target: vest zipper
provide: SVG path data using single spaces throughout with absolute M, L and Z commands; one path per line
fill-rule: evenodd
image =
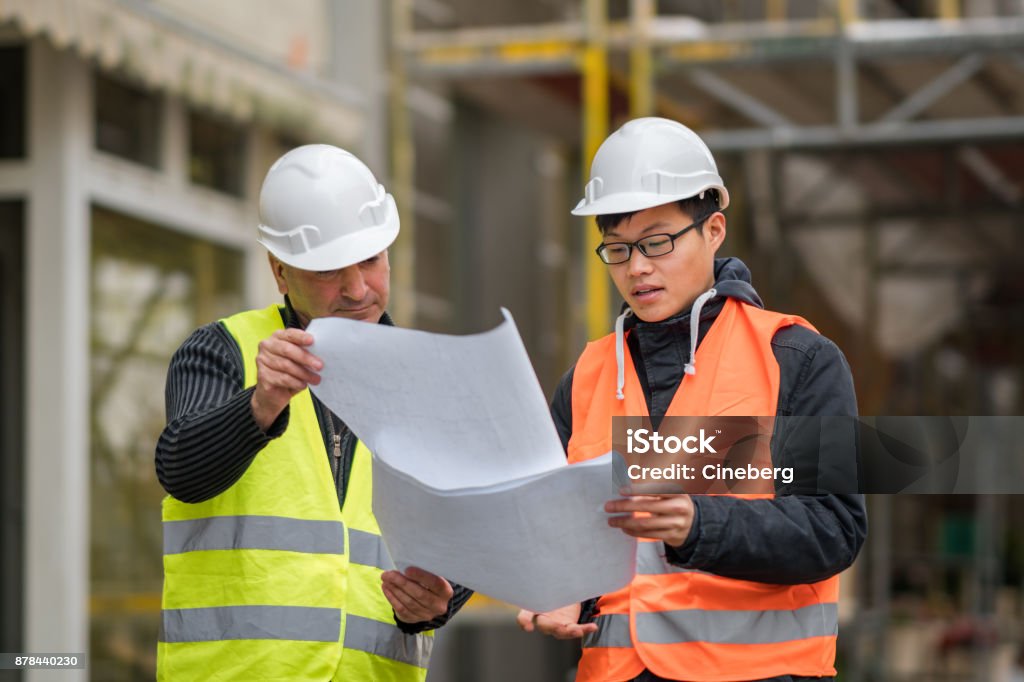
M 346 427 L 343 435 L 339 437 L 336 443 L 335 451 L 340 458 L 340 453 L 345 452 L 349 453 L 349 457 L 354 458 L 354 445 L 352 442 L 354 435 L 351 430 Z M 347 471 L 339 458 L 337 485 L 339 500 L 344 499 L 347 495 Z
M 341 444 L 342 439 L 340 435 L 334 434 L 333 437 L 333 463 L 334 475 L 336 486 L 338 485 L 340 479 L 341 455 L 342 455 Z
M 349 438 L 351 431 L 346 428 L 339 434 L 334 415 L 324 406 L 324 412 L 327 420 L 328 434 L 331 444 L 330 466 L 340 509 L 343 505 L 343 493 L 345 485 L 345 473 L 342 458 L 344 450 L 349 447 Z
M 337 488 L 339 476 L 341 453 L 341 435 L 336 432 L 335 421 L 332 413 L 324 408 L 329 438 L 332 444 L 332 450 L 329 462 L 333 480 Z

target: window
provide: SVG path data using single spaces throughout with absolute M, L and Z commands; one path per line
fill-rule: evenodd
M 154 678 L 162 578 L 160 502 L 164 494 L 154 473 L 154 445 L 164 425 L 164 384 L 170 356 L 194 328 L 242 308 L 243 256 L 238 252 L 100 208 L 94 208 L 91 279 L 91 432 L 90 665 L 92 678 L 112 681 Z
M 243 195 L 245 155 L 246 149 L 244 129 L 224 119 L 194 110 L 189 115 L 189 126 L 190 178 L 193 183 L 204 186 L 239 197 Z
M 157 168 L 160 162 L 159 148 L 162 99 L 155 94 L 105 74 L 94 73 L 95 123 L 95 145 L 97 149 L 146 166 Z
M 21 158 L 25 157 L 26 110 L 26 70 L 25 49 L 20 46 L 0 46 L 0 100 L 3 104 L 0 108 L 0 159 Z

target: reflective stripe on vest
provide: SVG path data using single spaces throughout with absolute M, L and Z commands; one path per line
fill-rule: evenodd
M 290 400 L 288 428 L 259 452 L 240 479 L 227 490 L 209 500 L 191 505 L 166 496 L 163 505 L 164 539 L 164 580 L 161 633 L 158 644 L 158 678 L 173 680 L 230 679 L 295 679 L 328 680 L 337 673 L 341 659 L 349 565 L 344 527 L 322 437 L 309 391 L 300 392 Z M 221 322 L 237 343 L 243 362 L 245 387 L 255 385 L 255 359 L 260 341 L 284 326 L 279 307 L 241 313 Z
M 582 645 L 586 648 L 632 647 L 632 642 L 630 634 L 629 614 L 610 614 L 608 615 L 598 615 L 594 621 L 598 628 L 596 632 L 586 634 L 583 638 Z
M 597 632 L 585 638 L 577 678 L 579 682 L 631 679 L 646 668 L 661 678 L 699 682 L 730 679 L 760 679 L 783 675 L 833 676 L 837 627 L 838 576 L 812 585 L 772 585 L 730 579 L 669 565 L 661 542 L 641 541 L 638 545 L 637 574 L 629 586 L 598 600 Z M 763 311 L 729 298 L 696 352 L 696 375 L 685 375 L 666 413 L 671 416 L 770 416 L 776 413 L 780 370 L 771 349 L 771 339 L 779 328 L 795 324 L 811 327 L 802 318 Z M 614 334 L 589 344 L 575 367 L 572 390 L 573 433 L 568 446 L 570 463 L 601 456 L 610 450 L 613 416 L 649 416 L 646 400 L 626 344 L 624 400 L 616 400 L 617 373 Z
M 790 610 L 768 611 L 707 610 L 696 609 L 635 614 L 638 641 L 656 644 L 670 644 L 682 642 L 703 642 L 729 644 L 758 644 L 775 643 L 804 638 L 831 636 L 837 635 L 838 606 L 832 602 Z M 598 626 L 598 632 L 588 634 L 583 643 L 584 647 L 630 647 L 631 643 L 628 614 L 599 615 L 594 621 Z
M 351 592 L 346 620 L 344 646 L 345 650 L 336 680 L 379 680 L 383 682 L 421 682 L 425 679 L 433 642 L 432 632 L 404 634 L 394 622 L 393 610 L 381 591 L 381 572 L 395 568 L 372 512 L 372 455 L 361 441 L 355 449 L 342 516 L 347 529 L 350 565 L 349 579 Z
M 837 632 L 837 604 L 827 603 L 790 610 L 756 611 L 695 609 L 634 614 L 636 619 L 636 634 L 639 641 L 655 644 L 668 644 L 688 642 L 703 642 L 727 644 L 764 644 L 816 637 L 835 636 Z
M 352 563 L 378 568 L 382 570 L 391 570 L 395 567 L 380 535 L 350 528 L 348 533 L 350 546 L 350 559 Z
M 293 640 L 335 643 L 339 641 L 342 615 L 338 609 L 326 608 L 280 606 L 230 606 L 221 607 L 163 610 L 160 642 L 201 642 L 222 640 L 265 639 Z
M 345 554 L 344 540 L 345 534 L 342 522 L 285 518 L 269 516 L 227 516 L 164 522 L 164 555 L 207 550 L 256 549 L 328 554 Z
M 397 629 L 393 623 L 384 623 L 371 619 L 349 614 L 346 619 L 345 648 L 357 650 L 377 656 L 421 668 L 427 668 L 433 644 L 433 637 L 421 635 L 406 635 L 396 638 L 393 631 Z

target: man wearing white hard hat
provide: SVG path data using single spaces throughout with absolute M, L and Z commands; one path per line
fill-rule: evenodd
M 766 311 L 745 265 L 736 258 L 715 258 L 726 236 L 725 210 L 731 200 L 710 151 L 693 130 L 661 117 L 630 120 L 606 140 L 596 154 L 583 198 L 572 213 L 595 217 L 603 238 L 597 252 L 626 305 L 612 333 L 589 344 L 557 388 L 551 410 L 571 463 L 597 457 L 612 450 L 613 417 L 645 417 L 656 427 L 670 416 L 853 416 L 857 414 L 851 374 L 840 350 L 801 317 Z M 520 626 L 562 638 L 582 638 L 583 651 L 576 678 L 579 682 L 675 680 L 706 682 L 821 679 L 835 676 L 838 574 L 853 562 L 866 536 L 866 512 L 861 495 L 794 494 L 777 484 L 758 499 L 732 495 L 633 495 L 608 502 L 609 524 L 638 539 L 636 577 L 620 591 L 544 614 L 520 612 Z M 814 453 L 822 467 L 856 471 L 856 461 L 845 461 L 850 449 Z M 780 437 L 771 440 L 771 460 L 778 465 Z
M 364 164 L 349 152 L 327 145 L 307 145 L 288 152 L 269 169 L 261 190 L 259 240 L 269 251 L 269 263 L 285 304 L 243 312 L 197 329 L 175 354 L 169 370 L 166 391 L 168 422 L 155 451 L 158 477 L 168 494 L 163 503 L 165 577 L 157 677 L 170 680 L 204 679 L 375 680 L 423 682 L 429 661 L 433 629 L 445 623 L 471 593 L 421 569 L 394 570 L 373 515 L 370 452 L 307 388 L 320 382 L 321 360 L 307 350 L 313 338 L 303 330 L 313 318 L 334 316 L 388 325 L 389 266 L 387 249 L 400 231 L 395 202 Z

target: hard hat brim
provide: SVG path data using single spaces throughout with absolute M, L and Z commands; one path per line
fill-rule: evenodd
M 342 236 L 315 249 L 301 254 L 289 254 L 262 238 L 257 239 L 274 256 L 289 266 L 308 271 L 328 271 L 344 268 L 366 260 L 387 249 L 395 240 L 399 232 L 399 220 L 396 212 L 392 211 L 391 215 L 386 223 L 378 227 L 368 228 Z
M 669 195 L 650 192 L 632 192 L 613 194 L 603 197 L 589 203 L 582 201 L 570 212 L 575 216 L 591 216 L 630 213 L 671 203 L 694 196 L 693 194 Z M 728 191 L 723 186 L 716 185 L 700 190 L 714 189 L 720 193 L 720 209 L 725 209 L 729 204 L 729 198 Z

